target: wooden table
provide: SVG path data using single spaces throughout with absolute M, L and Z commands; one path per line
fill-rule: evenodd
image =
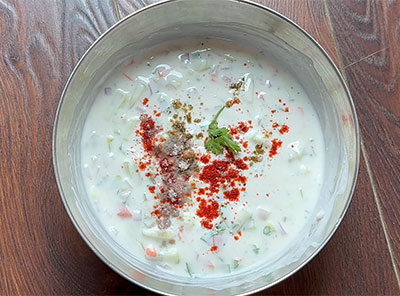
M 62 88 L 78 59 L 98 36 L 123 16 L 154 1 L 138 0 L 0 0 L 0 173 L 0 295 L 45 294 L 151 294 L 119 276 L 98 259 L 83 241 L 71 223 L 63 206 L 56 186 L 52 163 L 51 148 L 53 121 Z M 317 39 L 332 57 L 347 80 L 354 99 L 360 122 L 362 137 L 362 156 L 357 188 L 352 203 L 342 224 L 332 239 L 316 258 L 295 275 L 274 287 L 258 294 L 400 294 L 400 65 L 400 0 L 367 0 L 363 1 L 315 0 L 268 0 L 260 2 L 275 9 L 297 22 Z

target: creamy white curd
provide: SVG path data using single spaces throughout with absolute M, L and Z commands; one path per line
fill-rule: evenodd
M 81 144 L 82 168 L 86 190 L 100 220 L 119 244 L 139 258 L 165 271 L 190 277 L 206 277 L 235 272 L 267 260 L 292 243 L 295 237 L 304 227 L 317 201 L 321 188 L 324 165 L 324 143 L 318 118 L 304 90 L 290 73 L 269 57 L 224 41 L 204 40 L 168 45 L 145 56 L 134 56 L 109 77 L 99 91 L 85 123 Z M 221 109 L 217 121 L 211 122 Z

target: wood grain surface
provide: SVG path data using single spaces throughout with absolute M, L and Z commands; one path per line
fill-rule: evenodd
M 97 258 L 82 240 L 70 221 L 62 204 L 55 181 L 51 156 L 51 140 L 54 117 L 62 88 L 78 59 L 96 38 L 119 19 L 133 11 L 156 1 L 152 0 L 60 0 L 0 0 L 0 172 L 0 295 L 50 295 L 124 294 L 147 295 L 152 294 L 121 278 Z M 324 294 L 347 295 L 400 295 L 399 267 L 400 263 L 400 89 L 400 0 L 341 1 L 337 0 L 268 0 L 260 2 L 282 13 L 297 22 L 321 43 L 345 75 L 358 111 L 363 141 L 363 154 L 358 183 L 352 204 L 340 228 L 321 253 L 304 268 L 285 281 L 258 295 L 317 295 Z
M 393 263 L 399 280 L 400 256 L 400 111 L 400 1 L 369 1 L 368 5 L 344 3 L 331 0 L 328 4 L 335 33 L 338 49 L 341 54 L 341 65 L 356 104 L 356 108 L 359 116 L 365 156 L 368 160 L 370 179 L 375 188 L 374 196 L 381 215 L 381 223 L 386 235 L 386 240 L 391 250 Z

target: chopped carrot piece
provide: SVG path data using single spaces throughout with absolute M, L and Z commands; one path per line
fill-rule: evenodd
M 145 249 L 146 255 L 150 257 L 154 257 L 153 258 L 157 256 L 157 253 L 154 247 L 149 247 Z
M 215 268 L 215 265 L 210 261 L 208 261 L 206 265 L 207 265 L 208 268 L 213 269 Z

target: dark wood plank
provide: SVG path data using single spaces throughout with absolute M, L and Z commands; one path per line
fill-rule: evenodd
M 119 284 L 122 279 L 101 262 L 90 250 L 82 240 L 71 223 L 61 202 L 55 182 L 52 165 L 51 144 L 53 121 L 61 90 L 73 66 L 86 49 L 98 35 L 115 22 L 114 3 L 110 1 L 35 1 L 1 1 L 0 2 L 0 32 L 1 36 L 0 49 L 1 54 L 0 67 L 0 121 L 1 157 L 0 168 L 1 174 L 0 189 L 0 295 L 82 294 L 115 293 L 120 289 Z
M 68 77 L 73 67 L 79 59 L 98 36 L 105 31 L 119 19 L 116 9 L 116 5 L 114 0 L 75 0 L 71 1 L 60 1 L 58 6 L 57 15 L 62 22 L 62 38 L 61 42 L 63 66 L 63 73 Z
M 117 6 L 119 9 L 121 19 L 122 18 L 137 10 L 145 7 L 149 5 L 161 1 L 159 0 L 116 0 Z
M 389 240 L 392 246 L 396 269 L 400 270 L 400 201 L 399 197 L 400 187 L 400 105 L 399 97 L 400 89 L 400 52 L 399 48 L 400 40 L 400 1 L 377 1 L 357 2 L 329 0 L 328 5 L 338 46 L 343 58 L 343 69 L 349 84 L 359 116 L 362 134 L 366 150 L 376 184 L 377 196 L 381 205 Z
M 338 60 L 331 28 L 325 7 L 324 2 L 320 0 L 308 0 L 304 1 L 298 0 L 256 0 L 255 2 L 262 4 L 275 10 L 294 21 L 309 33 L 324 48 L 336 64 L 338 64 Z

